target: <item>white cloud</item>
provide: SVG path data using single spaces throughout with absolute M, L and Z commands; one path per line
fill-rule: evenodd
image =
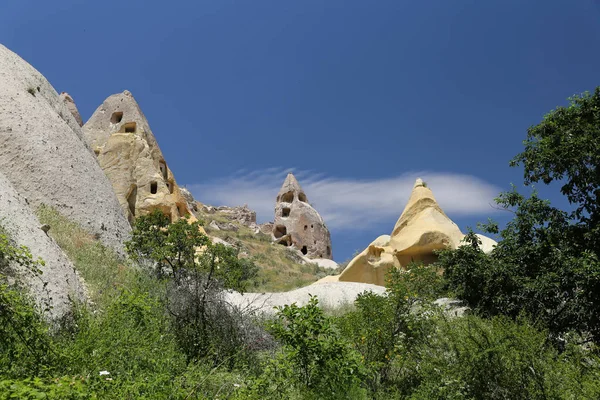
M 285 170 L 281 168 L 271 168 L 257 171 L 238 171 L 235 175 L 204 183 L 188 184 L 187 187 L 199 201 L 207 204 L 232 206 L 246 204 L 257 213 L 258 222 L 273 221 L 275 199 L 288 171 L 293 171 L 307 195 L 309 201 L 321 215 L 330 229 L 335 230 L 350 229 L 359 224 L 362 228 L 384 222 L 393 223 L 400 215 L 407 201 L 416 178 L 421 177 L 432 190 L 441 207 L 450 217 L 484 215 L 492 214 L 495 210 L 491 206 L 500 189 L 473 176 L 449 173 L 423 172 L 407 173 L 396 177 L 366 180 L 330 177 L 310 171 Z

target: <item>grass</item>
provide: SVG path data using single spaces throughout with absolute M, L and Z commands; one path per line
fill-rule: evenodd
M 90 298 L 95 302 L 106 302 L 115 289 L 128 286 L 134 278 L 131 267 L 113 251 L 105 247 L 91 234 L 82 228 L 78 224 L 71 221 L 49 206 L 41 206 L 37 211 L 37 215 L 41 223 L 50 225 L 49 234 L 67 255 L 86 282 Z
M 269 237 L 261 233 L 255 234 L 248 228 L 240 225 L 238 231 L 212 230 L 208 225 L 212 219 L 222 222 L 222 217 L 216 213 L 202 216 L 205 221 L 205 230 L 211 235 L 235 243 L 239 246 L 240 250 L 248 255 L 260 269 L 254 285 L 248 290 L 259 292 L 278 292 L 287 291 L 306 286 L 325 276 L 336 272 L 329 269 L 321 267 L 316 264 L 301 264 L 295 260 L 295 255 L 286 247 L 272 243 Z
M 252 259 L 259 268 L 258 276 L 248 291 L 259 292 L 278 292 L 287 291 L 306 286 L 327 275 L 335 273 L 335 271 L 320 267 L 316 264 L 301 264 L 295 260 L 295 256 L 289 249 L 271 242 L 270 237 L 261 233 L 255 234 L 247 227 L 231 221 L 218 213 L 199 216 L 205 221 L 205 229 L 211 235 L 237 244 L 242 252 Z M 94 236 L 50 207 L 41 206 L 37 213 L 41 223 L 50 225 L 49 234 L 65 252 L 88 284 L 91 298 L 96 302 L 100 301 L 114 289 L 128 285 L 132 280 L 131 266 L 112 251 L 103 246 Z M 220 222 L 230 222 L 240 228 L 236 231 L 213 230 L 207 225 L 213 220 Z

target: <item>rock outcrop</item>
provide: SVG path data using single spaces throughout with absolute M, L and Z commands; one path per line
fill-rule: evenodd
M 324 281 L 350 281 L 384 285 L 386 272 L 391 268 L 406 268 L 413 261 L 422 262 L 426 265 L 436 261 L 438 257 L 433 253 L 437 250 L 448 248 L 456 248 L 460 245 L 464 235 L 457 226 L 441 209 L 430 190 L 421 179 L 417 179 L 407 205 L 395 225 L 391 235 L 381 235 L 351 261 L 343 272 L 338 277 L 326 277 Z M 478 235 L 482 242 L 482 250 L 488 252 L 492 250 L 496 242 L 482 235 Z
M 275 219 L 272 232 L 273 238 L 277 243 L 296 248 L 309 258 L 332 259 L 332 254 L 330 234 L 323 220 L 316 210 L 308 202 L 307 197 L 293 174 L 289 173 L 286 178 L 277 196 L 275 208 Z
M 183 216 L 192 215 L 186 197 L 177 185 L 172 172 L 169 168 L 145 117 L 131 93 L 125 90 L 123 93 L 115 94 L 105 100 L 83 127 L 83 131 L 87 140 L 97 157 L 98 163 L 110 181 L 119 201 L 123 213 L 131 223 L 137 216 L 149 213 L 158 208 L 174 221 Z
M 0 172 L 0 225 L 2 229 L 15 244 L 19 246 L 25 245 L 29 248 L 34 259 L 41 258 L 45 261 L 41 267 L 42 275 L 38 277 L 32 275 L 17 266 L 9 266 L 13 275 L 19 278 L 18 280 L 25 285 L 29 293 L 41 307 L 45 306 L 47 301 L 51 307 L 48 316 L 52 319 L 59 318 L 69 311 L 71 304 L 70 299 L 83 301 L 85 297 L 85 288 L 74 267 L 67 257 L 54 241 L 46 233 L 47 225 L 41 225 L 39 221 L 23 196 L 19 195 L 13 186 L 4 175 Z
M 79 112 L 75 104 L 73 99 L 68 93 L 64 92 L 62 92 L 59 97 L 63 102 L 80 127 L 83 126 L 83 121 Z
M 130 234 L 130 227 L 123 215 L 110 183 L 86 143 L 80 126 L 56 91 L 40 73 L 13 52 L 0 45 L 0 170 L 19 194 L 26 198 L 33 208 L 46 204 L 82 226 L 118 252 L 123 254 L 123 242 Z

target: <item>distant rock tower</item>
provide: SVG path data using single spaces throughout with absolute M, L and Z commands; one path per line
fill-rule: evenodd
M 83 126 L 83 122 L 81 116 L 73 99 L 68 93 L 64 92 L 62 92 L 59 97 L 63 102 L 80 127 Z
M 321 258 L 332 259 L 332 255 L 330 233 L 318 212 L 309 204 L 306 196 L 300 185 L 292 173 L 289 172 L 277 196 L 275 208 L 275 219 L 272 232 L 274 240 L 278 243 L 287 246 L 293 246 L 312 259 Z
M 131 223 L 137 216 L 149 213 L 158 208 L 173 221 L 184 215 L 191 215 L 186 199 L 179 189 L 145 117 L 131 93 L 125 90 L 123 93 L 115 94 L 107 98 L 83 127 L 84 135 L 97 157 L 99 164 L 111 182 L 124 213 Z

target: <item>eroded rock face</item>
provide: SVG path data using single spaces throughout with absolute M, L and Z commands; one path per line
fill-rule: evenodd
M 350 262 L 344 271 L 337 277 L 328 277 L 329 281 L 334 280 L 370 283 L 380 285 L 385 285 L 385 275 L 390 268 L 407 268 L 411 261 L 422 262 L 426 265 L 435 262 L 437 258 L 433 251 L 448 248 L 456 248 L 460 245 L 464 235 L 453 221 L 448 218 L 438 204 L 429 188 L 425 185 L 421 179 L 417 179 L 407 205 L 397 222 L 391 235 L 380 236 Z M 478 235 L 482 242 L 482 250 L 488 252 L 492 250 L 496 242 L 482 235 Z
M 0 225 L 14 243 L 19 246 L 23 245 L 29 248 L 34 259 L 42 258 L 46 264 L 40 267 L 43 275 L 36 277 L 16 266 L 11 266 L 19 281 L 24 283 L 29 293 L 42 308 L 48 300 L 51 307 L 48 316 L 52 319 L 59 318 L 69 311 L 71 307 L 70 295 L 75 300 L 84 301 L 86 296 L 83 282 L 75 271 L 74 266 L 60 248 L 45 232 L 49 226 L 41 224 L 28 204 L 26 199 L 18 193 L 6 177 L 0 172 Z
M 68 93 L 64 92 L 62 92 L 59 97 L 63 102 L 80 127 L 83 126 L 83 122 L 80 114 L 75 104 L 73 99 Z
M 332 259 L 332 254 L 330 234 L 323 220 L 316 210 L 309 204 L 306 195 L 300 186 L 294 175 L 290 173 L 286 178 L 277 196 L 275 210 L 275 219 L 273 226 L 272 234 L 275 241 L 286 246 L 293 246 L 299 250 L 306 256 L 310 258 L 317 258 Z
M 87 145 L 80 126 L 52 86 L 42 75 L 20 57 L 0 45 L 0 170 L 19 194 L 27 198 L 32 208 L 45 204 L 54 208 L 59 212 L 99 237 L 102 242 L 122 254 L 124 241 L 129 237 L 130 227 L 122 213 L 111 184 L 98 164 L 93 153 Z
M 230 220 L 238 223 L 248 227 L 256 225 L 256 212 L 248 208 L 247 204 L 241 206 L 233 207 L 221 206 L 216 208 L 216 210 Z
M 84 135 L 97 157 L 98 163 L 112 184 L 123 213 L 131 223 L 139 215 L 147 214 L 158 208 L 174 221 L 185 215 L 192 215 L 186 197 L 177 185 L 172 172 L 169 168 L 145 117 L 131 93 L 125 90 L 123 93 L 115 94 L 106 99 L 83 127 Z

